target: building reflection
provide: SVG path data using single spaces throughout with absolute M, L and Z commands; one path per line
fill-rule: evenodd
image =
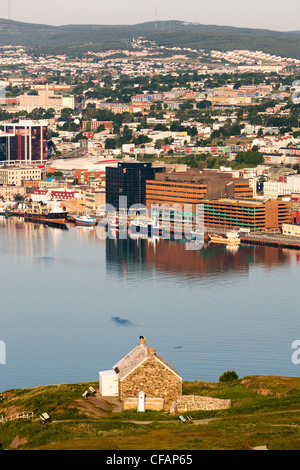
M 279 248 L 260 246 L 242 245 L 238 247 L 228 247 L 224 245 L 206 244 L 202 250 L 187 250 L 184 241 L 165 240 L 156 238 L 150 239 L 139 238 L 135 239 L 128 237 L 122 241 L 117 237 L 104 240 L 98 240 L 96 229 L 69 227 L 69 232 L 81 245 L 105 243 L 106 249 L 106 267 L 108 273 L 117 273 L 122 277 L 139 274 L 149 270 L 159 274 L 172 273 L 186 277 L 219 276 L 229 272 L 233 275 L 247 274 L 251 265 L 261 265 L 266 269 L 274 269 L 282 265 L 300 262 L 300 252 Z M 17 257 L 21 255 L 33 260 L 37 255 L 41 257 L 46 256 L 50 248 L 55 251 L 64 244 L 66 236 L 65 231 L 59 228 L 54 229 L 41 224 L 24 223 L 23 219 L 10 218 L 0 220 L 0 228 L 2 243 L 0 249 L 3 253 Z
M 248 272 L 251 265 L 261 264 L 267 269 L 272 269 L 282 265 L 289 265 L 296 256 L 295 252 L 279 248 L 259 246 L 242 245 L 234 249 L 228 246 L 207 243 L 202 250 L 187 250 L 184 242 L 158 239 L 138 240 L 133 240 L 128 237 L 126 240 L 106 239 L 106 254 L 107 270 L 118 271 L 121 276 L 132 272 L 149 270 L 153 269 L 157 273 L 171 273 L 194 277 L 214 275 L 221 275 L 228 272 L 238 275 Z
M 147 240 L 141 239 L 134 240 L 129 237 L 125 239 L 118 239 L 117 237 L 113 239 L 111 238 L 106 238 L 106 257 L 107 273 L 115 273 L 117 271 L 120 275 L 125 277 L 129 274 L 147 270 L 146 259 L 146 254 Z
M 25 224 L 23 218 L 14 217 L 8 218 L 2 217 L 0 220 L 0 225 L 1 237 L 5 244 L 5 253 L 11 255 L 18 256 L 21 254 L 28 258 L 33 257 L 38 253 L 42 256 L 45 254 L 48 246 L 49 238 L 49 231 L 51 231 L 51 239 L 54 246 L 59 243 L 67 227 L 60 224 L 52 224 L 51 226 L 29 222 Z

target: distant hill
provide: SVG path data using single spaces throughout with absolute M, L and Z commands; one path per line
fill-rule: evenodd
M 150 22 L 133 25 L 74 25 L 54 26 L 26 23 L 0 19 L 0 45 L 23 45 L 33 47 L 37 52 L 56 53 L 76 53 L 84 52 L 89 49 L 100 50 L 111 48 L 125 48 L 126 40 L 143 36 L 150 40 L 155 40 L 159 45 L 195 48 L 209 50 L 215 49 L 222 50 L 244 49 L 261 50 L 273 54 L 291 57 L 300 58 L 300 31 L 290 32 L 279 32 L 275 31 L 212 25 L 206 25 L 177 21 L 157 22 L 157 30 L 154 22 Z

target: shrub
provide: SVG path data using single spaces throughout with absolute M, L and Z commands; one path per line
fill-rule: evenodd
M 238 154 L 234 160 L 238 163 L 247 164 L 258 165 L 264 163 L 264 158 L 262 154 L 256 151 L 251 150 L 253 151 L 242 152 L 238 153 Z
M 234 371 L 227 371 L 222 374 L 219 379 L 219 382 L 232 382 L 239 379 L 237 378 L 239 378 L 236 372 Z

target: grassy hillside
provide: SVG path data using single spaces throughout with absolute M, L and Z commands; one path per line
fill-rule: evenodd
M 193 49 L 203 49 L 209 51 L 216 49 L 223 51 L 240 49 L 259 50 L 271 54 L 300 59 L 300 39 L 299 35 L 292 35 L 285 33 L 252 31 L 248 33 L 235 31 L 234 33 L 224 32 L 219 31 L 205 32 L 183 31 L 179 34 L 173 30 L 168 32 L 147 33 L 147 37 L 156 41 L 158 45 L 163 45 L 171 47 L 175 45 L 179 47 L 189 47 Z
M 0 19 L 0 45 L 23 45 L 30 46 L 41 52 L 56 53 L 68 53 L 84 52 L 93 44 L 93 49 L 114 48 L 124 47 L 124 40 L 145 36 L 150 40 L 154 40 L 161 45 L 197 48 L 209 50 L 216 49 L 222 50 L 243 49 L 258 49 L 269 53 L 300 58 L 300 33 L 284 33 L 266 30 L 260 30 L 211 25 L 203 25 L 183 23 L 179 21 L 172 21 L 158 22 L 157 32 L 153 22 L 134 25 L 77 25 L 51 26 L 18 22 Z
M 190 383 L 184 382 L 183 393 L 232 399 L 232 406 L 229 410 L 192 412 L 193 423 L 182 423 L 177 416 L 172 416 L 162 412 L 152 412 L 138 413 L 134 411 L 119 412 L 117 400 L 107 400 L 93 395 L 83 400 L 82 394 L 91 384 L 95 389 L 98 383 L 53 385 L 21 390 L 11 390 L 4 393 L 4 400 L 0 407 L 0 416 L 10 416 L 22 411 L 34 411 L 35 417 L 29 420 L 18 420 L 0 424 L 0 442 L 3 449 L 104 449 L 109 450 L 142 449 L 251 449 L 257 446 L 266 446 L 270 449 L 300 449 L 300 378 L 251 376 L 230 384 L 195 382 Z M 39 419 L 39 413 L 48 412 L 52 420 L 43 425 Z

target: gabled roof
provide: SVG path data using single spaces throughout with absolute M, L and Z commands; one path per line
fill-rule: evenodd
M 120 381 L 124 380 L 125 378 L 137 368 L 145 361 L 149 358 L 149 347 L 145 344 L 140 344 L 131 351 L 113 367 L 113 368 L 117 374 Z M 173 373 L 181 379 L 181 377 L 172 365 L 169 364 L 169 363 L 156 353 L 154 353 L 154 358 L 158 361 Z
M 155 352 L 155 356 L 153 356 L 167 368 L 181 379 L 182 379 L 181 377 L 174 367 L 171 365 L 164 359 L 156 353 Z
M 144 344 L 140 344 L 131 351 L 113 367 L 113 368 L 118 375 L 119 379 L 122 380 L 141 364 L 143 362 L 148 358 L 148 347 Z

